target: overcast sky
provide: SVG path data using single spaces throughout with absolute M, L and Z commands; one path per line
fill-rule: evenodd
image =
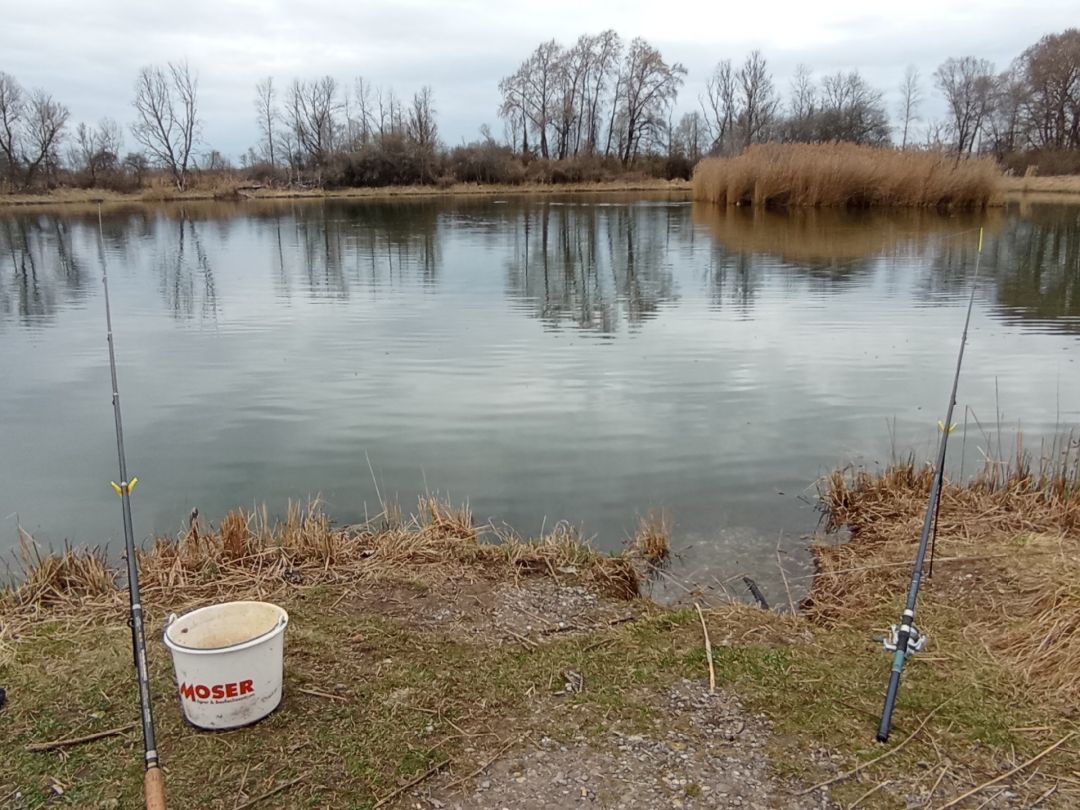
M 54 0 L 0 0 L 0 70 L 14 75 L 24 86 L 45 88 L 70 107 L 73 121 L 94 121 L 106 114 L 128 125 L 134 76 L 142 65 L 186 58 L 199 74 L 204 143 L 234 158 L 257 140 L 253 109 L 253 86 L 262 76 L 273 75 L 283 87 L 292 78 L 330 74 L 348 84 L 357 74 L 406 96 L 425 83 L 434 89 L 441 138 L 450 145 L 475 138 L 483 122 L 499 133 L 497 84 L 540 42 L 553 37 L 568 45 L 580 34 L 615 28 L 625 40 L 642 35 L 661 50 L 668 61 L 680 61 L 690 70 L 676 112 L 695 110 L 704 79 L 721 57 L 739 61 L 754 47 L 763 51 L 783 92 L 796 65 L 804 62 L 818 74 L 855 68 L 888 95 L 891 113 L 906 64 L 916 64 L 923 76 L 926 116 L 943 114 L 930 78 L 935 67 L 948 56 L 976 55 L 990 59 L 1000 69 L 1041 36 L 1080 24 L 1077 0 L 965 0 L 909 0 L 899 3 L 874 3 L 869 0 L 674 2 L 635 3 L 586 0 L 474 0 L 470 2 L 338 0 L 227 0 L 58 2 Z M 124 146 L 135 146 L 129 133 Z

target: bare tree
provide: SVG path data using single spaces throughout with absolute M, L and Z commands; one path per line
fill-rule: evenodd
M 261 138 L 260 148 L 264 157 L 269 163 L 271 167 L 275 167 L 277 162 L 275 151 L 275 135 L 279 114 L 276 103 L 276 90 L 271 75 L 256 84 L 255 110 Z
M 181 190 L 186 189 L 193 148 L 197 141 L 199 126 L 197 114 L 197 80 L 186 62 L 168 64 L 166 69 L 156 66 L 143 67 L 138 76 L 133 104 L 137 118 L 131 129 L 134 139 L 149 152 L 154 161 L 169 171 L 177 188 Z
M 1025 111 L 1030 103 L 1030 87 L 1025 80 L 1020 67 L 1021 63 L 1019 59 L 1012 67 L 999 75 L 996 80 L 995 99 L 992 112 L 988 117 L 986 128 L 994 153 L 998 158 L 1002 158 L 1024 146 L 1024 140 L 1031 132 L 1025 133 Z
M 292 127 L 300 150 L 314 167 L 321 168 L 333 150 L 337 126 L 336 115 L 339 109 L 336 80 L 331 75 L 310 82 L 295 80 L 290 88 L 288 104 Z
M 871 87 L 858 72 L 853 70 L 846 74 L 840 72 L 823 78 L 820 108 L 816 117 L 816 139 L 823 141 L 846 141 L 854 143 L 880 145 L 889 142 L 889 123 L 881 92 Z
M 519 69 L 523 75 L 522 79 L 524 108 L 525 115 L 536 133 L 541 156 L 546 159 L 550 154 L 548 131 L 552 124 L 557 109 L 558 75 L 561 69 L 562 49 L 554 39 L 540 44 L 530 57 Z
M 920 84 L 920 75 L 915 65 L 909 65 L 905 71 L 904 77 L 899 87 L 900 93 L 900 99 L 898 110 L 902 128 L 901 149 L 906 149 L 908 142 L 910 126 L 913 122 L 918 120 L 918 110 L 922 100 L 922 92 Z
M 789 141 L 806 142 L 817 140 L 817 133 L 815 129 L 818 110 L 818 96 L 810 68 L 804 64 L 799 64 L 790 85 L 790 95 L 788 117 L 784 127 L 784 138 Z
M 378 124 L 380 140 L 388 136 L 401 134 L 404 129 L 404 124 L 402 119 L 401 104 L 392 88 L 385 90 L 379 87 L 376 91 L 376 104 L 378 112 Z
M 24 122 L 26 151 L 22 154 L 25 167 L 24 183 L 27 188 L 31 186 L 38 171 L 44 166 L 54 167 L 58 164 L 57 149 L 63 136 L 63 129 L 69 117 L 69 111 L 65 106 L 55 101 L 51 95 L 41 90 L 35 90 L 30 97 Z
M 371 137 L 374 121 L 372 102 L 372 85 L 361 76 L 357 76 L 354 83 L 354 98 L 357 117 L 357 131 L 356 135 L 361 145 L 368 143 Z
M 91 187 L 96 187 L 104 173 L 115 171 L 120 167 L 120 153 L 123 138 L 120 126 L 113 119 L 103 118 L 96 127 L 81 122 L 77 128 L 75 141 L 70 158 L 74 167 L 86 174 Z
M 718 154 L 725 154 L 731 151 L 737 113 L 735 76 L 730 59 L 725 59 L 717 63 L 712 74 L 706 80 L 706 95 L 699 99 L 711 139 L 710 152 Z
M 435 120 L 435 112 L 433 93 L 430 86 L 423 86 L 421 90 L 414 94 L 412 105 L 408 115 L 407 129 L 408 135 L 417 145 L 429 151 L 433 151 L 436 145 L 437 137 L 437 124 Z
M 994 97 L 995 81 L 992 62 L 971 56 L 959 58 L 949 58 L 935 70 L 935 81 L 945 98 L 952 118 L 952 130 L 958 156 L 971 153 L 979 133 L 992 109 Z
M 593 154 L 598 150 L 601 132 L 601 122 L 605 104 L 604 94 L 617 72 L 623 48 L 622 40 L 614 30 L 609 29 L 588 39 L 588 46 L 591 52 L 590 67 L 586 80 L 586 95 L 583 106 L 583 112 L 585 135 L 585 151 L 589 154 Z
M 1024 104 L 1024 111 L 1031 144 L 1037 147 L 1080 148 L 1080 29 L 1072 28 L 1058 34 L 1045 36 L 1020 56 L 1018 67 L 1028 91 Z
M 669 156 L 683 156 L 692 164 L 698 162 L 710 144 L 710 133 L 702 113 L 695 111 L 683 114 L 678 123 L 671 131 L 671 145 L 669 151 Z
M 583 99 L 586 92 L 585 86 L 591 65 L 593 54 L 589 38 L 581 36 L 575 46 L 562 52 L 556 73 L 556 113 L 553 121 L 556 139 L 555 153 L 558 158 L 563 159 L 578 151 L 582 126 Z
M 638 154 L 643 144 L 655 139 L 664 130 L 668 111 L 674 103 L 687 71 L 680 63 L 667 64 L 660 51 L 641 38 L 635 38 L 631 43 L 626 56 L 622 72 L 622 88 L 621 107 L 622 118 L 621 157 L 624 164 L 629 164 Z
M 14 188 L 17 184 L 21 152 L 20 136 L 22 131 L 25 103 L 24 92 L 21 86 L 13 76 L 0 71 L 0 151 L 7 166 L 9 184 Z
M 499 116 L 504 120 L 510 135 L 509 139 L 512 143 L 512 148 L 517 149 L 518 145 L 517 135 L 519 131 L 521 136 L 520 147 L 522 155 L 528 155 L 529 149 L 528 126 L 529 121 L 526 113 L 525 102 L 526 83 L 522 69 L 518 69 L 515 73 L 500 80 L 499 85 L 499 90 L 502 100 L 498 109 Z
M 748 55 L 736 76 L 737 81 L 739 110 L 738 123 L 742 145 L 747 146 L 767 139 L 772 122 L 779 104 L 779 99 L 776 94 L 771 74 L 769 73 L 766 60 L 759 51 L 755 50 Z

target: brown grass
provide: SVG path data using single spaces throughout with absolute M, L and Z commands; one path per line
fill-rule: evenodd
M 912 152 L 842 143 L 820 144 L 769 144 L 751 146 L 735 158 L 706 158 L 696 166 L 692 184 L 695 199 L 722 205 L 743 205 L 785 207 L 926 207 L 950 209 L 982 209 L 998 201 L 1001 171 L 993 160 L 980 158 L 957 161 L 954 156 L 936 152 Z
M 1001 182 L 1004 192 L 1008 195 L 1042 194 L 1049 195 L 1080 195 L 1080 175 L 1067 175 L 1063 176 L 1015 176 L 1003 177 Z
M 639 580 L 628 558 L 603 556 L 591 548 L 570 525 L 559 523 L 548 535 L 528 541 L 475 524 L 469 511 L 429 497 L 420 499 L 415 515 L 403 520 L 398 510 L 390 509 L 370 523 L 341 528 L 333 526 L 316 501 L 304 507 L 293 503 L 282 520 L 271 520 L 265 509 L 251 513 L 239 509 L 226 515 L 216 529 L 204 529 L 197 521 L 177 538 L 160 538 L 138 554 L 143 601 L 152 607 L 168 605 L 171 610 L 219 599 L 267 598 L 294 587 L 333 583 L 352 583 L 405 577 L 421 563 L 442 578 L 474 579 L 572 575 L 617 598 L 638 596 Z M 65 549 L 61 554 L 41 555 L 30 540 L 23 545 L 20 581 L 0 591 L 0 624 L 33 620 L 46 615 L 115 616 L 125 608 L 126 594 L 119 570 L 110 567 L 101 551 Z
M 1080 699 L 1080 544 L 1080 442 L 1070 435 L 1034 468 L 1019 444 L 1016 458 L 1007 467 L 992 461 L 970 485 L 945 484 L 941 501 L 933 578 L 924 581 L 919 610 L 947 647 L 949 638 L 971 641 L 1030 695 L 1052 706 L 1074 704 Z M 874 475 L 864 472 L 834 472 L 825 483 L 821 497 L 831 524 L 848 526 L 852 542 L 841 545 L 819 545 L 813 548 L 818 574 L 804 606 L 810 618 L 827 626 L 848 626 L 872 616 L 883 625 L 895 620 L 907 585 L 933 473 L 908 461 Z
M 43 193 L 0 194 L 0 207 L 111 203 L 143 203 L 208 200 L 323 199 L 368 199 L 521 194 L 560 194 L 638 192 L 689 192 L 690 184 L 685 180 L 639 179 L 556 184 L 552 183 L 489 184 L 457 183 L 447 187 L 425 186 L 399 186 L 329 189 L 253 188 L 237 181 L 222 181 L 218 183 L 205 183 L 180 193 L 167 184 L 156 184 L 136 192 L 128 193 L 97 189 L 58 189 Z
M 672 531 L 670 514 L 664 510 L 655 510 L 639 519 L 637 529 L 626 545 L 626 555 L 642 560 L 651 566 L 661 567 L 669 560 L 671 551 L 670 539 Z

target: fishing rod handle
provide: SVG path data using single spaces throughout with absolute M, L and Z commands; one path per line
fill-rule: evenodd
M 900 683 L 900 669 L 894 664 L 891 673 L 882 714 L 876 736 L 877 742 L 884 743 L 888 741 L 891 729 L 891 722 Z M 901 656 L 904 654 L 898 651 L 896 656 Z
M 163 774 L 159 766 L 154 766 L 146 769 L 144 780 L 145 810 L 166 810 Z

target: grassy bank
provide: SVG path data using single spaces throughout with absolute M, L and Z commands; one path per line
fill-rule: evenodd
M 752 146 L 733 158 L 706 158 L 697 165 L 692 182 L 694 199 L 721 205 L 749 205 L 765 207 L 918 207 L 948 209 L 980 209 L 998 201 L 1001 172 L 992 159 L 967 159 L 957 162 L 955 156 L 931 152 L 912 152 L 842 143 L 825 144 L 768 144 Z
M 458 183 L 447 186 L 397 186 L 327 189 L 318 188 L 304 189 L 259 187 L 235 183 L 221 183 L 180 192 L 168 187 L 159 187 L 127 193 L 98 189 L 59 189 L 42 193 L 0 195 L 0 207 L 63 204 L 158 202 L 194 200 L 293 199 L 329 198 L 368 199 L 481 195 L 585 193 L 602 193 L 648 191 L 689 191 L 690 183 L 686 181 L 639 178 L 613 181 L 551 184 L 547 183 L 493 184 Z
M 1062 195 L 1066 201 L 1071 196 L 1080 196 L 1080 175 L 1063 176 L 1015 176 L 1003 177 L 1001 183 L 1004 193 L 1010 198 L 1017 198 L 1021 199 L 1026 195 L 1045 195 L 1052 198 Z
M 616 730 L 622 747 L 649 739 L 680 757 L 716 732 L 693 727 L 686 704 L 671 702 L 685 680 L 705 700 L 708 664 L 696 611 L 657 606 L 635 595 L 648 562 L 658 563 L 666 548 L 660 523 L 646 522 L 624 557 L 597 556 L 564 526 L 539 541 L 488 545 L 466 513 L 428 500 L 413 519 L 386 516 L 370 525 L 337 530 L 317 511 L 294 511 L 278 526 L 259 516 L 233 514 L 212 531 L 202 528 L 154 545 L 142 556 L 159 736 L 173 807 L 235 808 L 281 786 L 261 807 L 414 807 L 413 793 L 483 808 L 484 787 L 505 760 L 510 782 L 531 778 L 523 763 L 531 751 L 606 751 Z M 852 532 L 846 545 L 827 538 L 814 549 L 819 572 L 800 616 L 784 615 L 741 605 L 713 605 L 704 611 L 720 692 L 737 697 L 734 729 L 719 738 L 721 761 L 766 762 L 776 791 L 764 806 L 821 806 L 823 794 L 845 807 L 943 806 L 978 787 L 955 807 L 1073 806 L 1080 800 L 1075 669 L 1080 630 L 1078 448 L 1072 448 L 1054 473 L 1019 472 L 945 490 L 933 578 L 925 584 L 919 614 L 932 645 L 907 668 L 891 744 L 882 748 L 872 740 L 890 660 L 872 639 L 899 614 L 929 481 L 926 471 L 904 464 L 877 476 L 838 473 L 823 484 L 822 500 L 832 521 Z M 134 729 L 58 752 L 28 752 L 27 745 L 122 727 L 136 720 L 123 594 L 100 556 L 70 554 L 30 561 L 25 584 L 0 596 L 0 682 L 9 692 L 0 749 L 0 805 L 128 807 L 139 805 L 139 739 Z M 168 659 L 157 638 L 165 614 L 223 598 L 270 598 L 289 609 L 285 701 L 279 712 L 250 729 L 222 734 L 197 733 L 180 720 Z M 716 807 L 707 783 L 664 782 L 664 773 L 633 773 L 631 778 L 667 784 L 667 804 Z M 768 717 L 768 733 L 740 755 L 761 713 Z M 1024 763 L 1065 739 L 1030 766 Z

